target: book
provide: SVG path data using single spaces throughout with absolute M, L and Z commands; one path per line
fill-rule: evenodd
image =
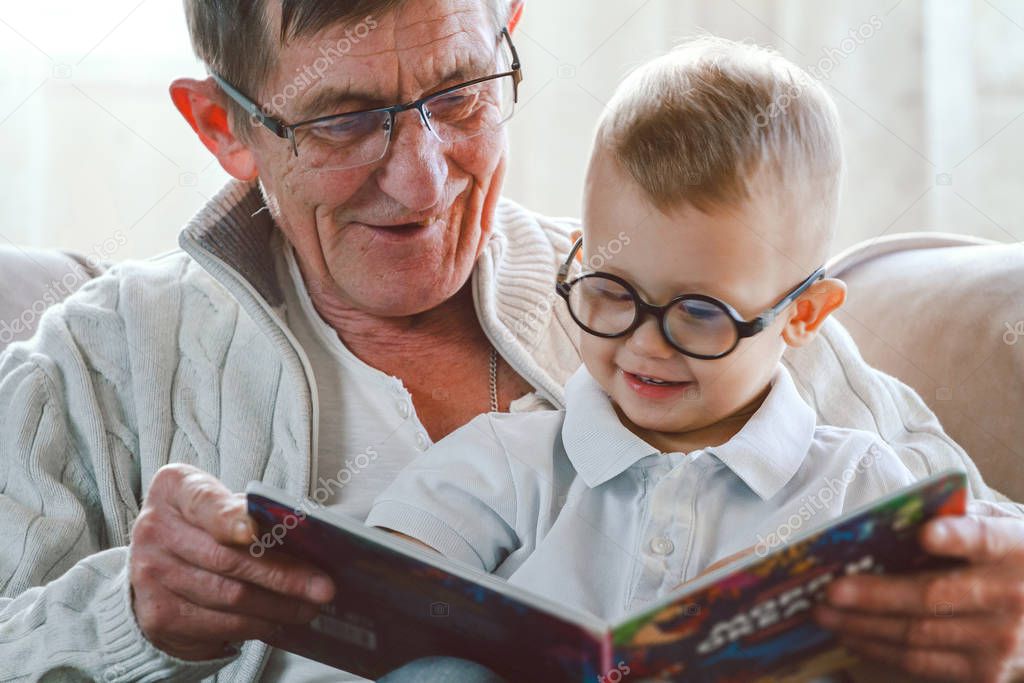
M 261 529 L 249 550 L 257 557 L 266 552 L 284 553 L 317 565 L 337 583 L 336 598 L 307 626 L 288 629 L 269 644 L 373 680 L 415 659 L 432 656 L 462 657 L 486 666 L 510 681 L 616 683 L 624 679 L 700 682 L 801 681 L 842 669 L 855 662 L 812 617 L 812 607 L 832 580 L 854 573 L 907 573 L 953 566 L 957 561 L 930 556 L 917 540 L 923 525 L 939 515 L 964 515 L 966 504 L 966 476 L 952 470 L 932 476 L 798 536 L 775 549 L 763 549 L 689 583 L 611 624 L 575 607 L 557 603 L 382 531 L 254 481 L 247 489 L 248 510 Z

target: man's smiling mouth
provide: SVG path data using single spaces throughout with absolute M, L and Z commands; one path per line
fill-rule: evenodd
M 360 222 L 364 225 L 375 228 L 393 228 L 397 229 L 411 227 L 423 227 L 441 219 L 441 215 L 436 214 L 407 221 L 391 221 L 369 222 Z
M 410 222 L 398 223 L 373 223 L 354 221 L 349 226 L 368 230 L 374 237 L 392 240 L 404 240 L 424 235 L 443 225 L 446 221 L 438 216 L 432 216 L 423 219 Z

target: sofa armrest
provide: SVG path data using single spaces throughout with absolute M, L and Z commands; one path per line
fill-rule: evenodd
M 82 256 L 58 251 L 20 248 L 0 245 L 0 353 L 11 343 L 29 338 L 34 332 L 44 312 L 51 306 L 61 302 L 86 282 L 102 273 L 107 264 L 98 264 Z

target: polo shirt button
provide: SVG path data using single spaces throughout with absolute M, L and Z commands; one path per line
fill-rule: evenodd
M 398 409 L 400 414 L 403 419 L 408 418 L 410 414 L 410 407 L 408 402 L 404 400 L 398 403 Z
M 659 536 L 652 539 L 650 545 L 651 549 L 655 554 L 662 555 L 668 555 L 674 551 L 674 543 L 668 538 Z
M 417 433 L 415 439 L 417 448 L 421 451 L 425 451 L 430 446 L 429 441 L 427 437 L 421 432 Z

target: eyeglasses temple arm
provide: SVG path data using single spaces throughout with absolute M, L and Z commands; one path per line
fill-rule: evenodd
M 771 325 L 780 313 L 815 283 L 825 277 L 825 267 L 823 266 L 817 270 L 795 289 L 788 294 L 770 309 L 756 319 L 751 322 L 759 331 Z
M 557 284 L 564 284 L 568 278 L 569 271 L 571 270 L 572 264 L 577 254 L 582 246 L 583 241 L 582 237 L 577 240 L 569 253 L 565 262 L 559 267 L 557 278 Z
M 502 35 L 509 45 L 512 55 L 512 60 L 511 67 L 516 87 L 520 85 L 523 79 L 520 57 L 511 36 L 508 27 L 502 28 Z
M 215 73 L 210 74 L 221 89 L 248 113 L 277 136 L 286 139 L 290 137 L 286 126 L 276 119 L 265 114 L 257 104 L 225 80 Z

